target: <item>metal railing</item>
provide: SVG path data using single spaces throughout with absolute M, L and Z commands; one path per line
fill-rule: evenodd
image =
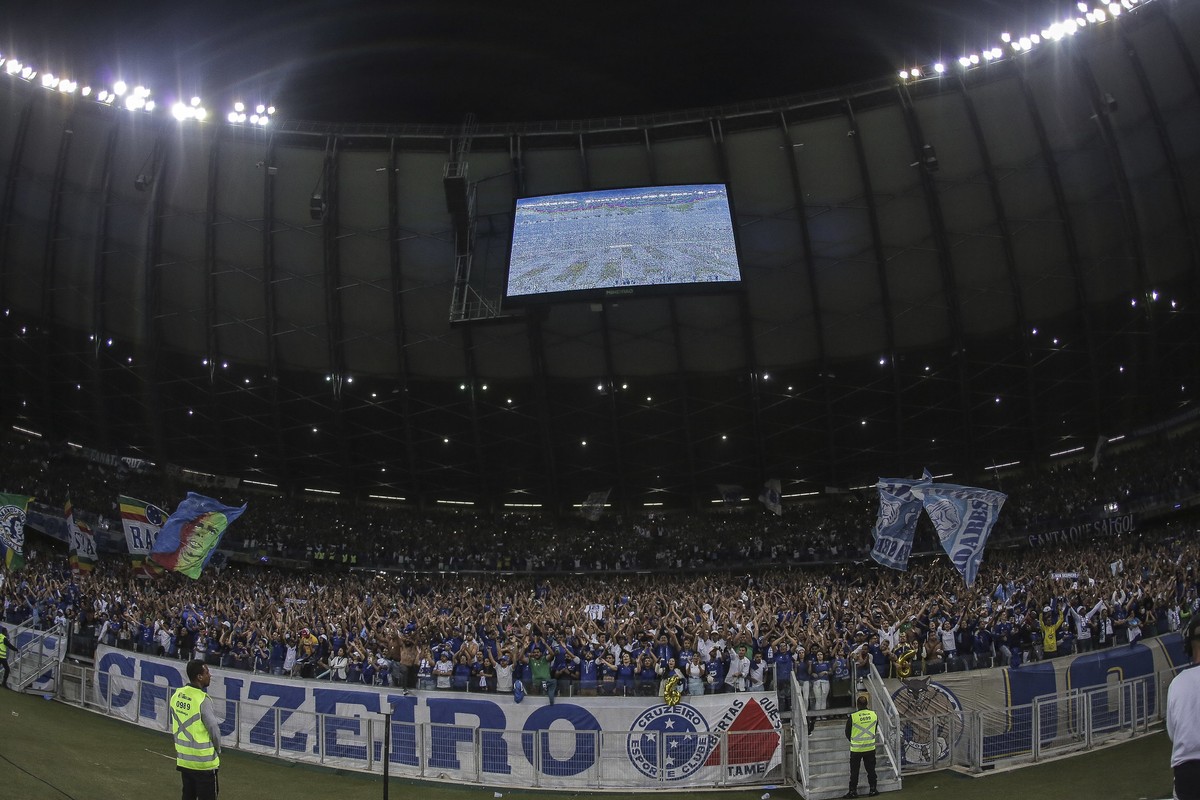
M 39 687 L 53 692 L 58 675 L 58 669 L 66 650 L 66 634 L 64 625 L 59 623 L 47 630 L 40 630 L 27 625 L 17 626 L 9 630 L 9 639 L 18 646 L 8 659 L 10 671 L 9 687 L 22 692 L 40 680 L 44 686 Z
M 900 717 L 891 695 L 877 670 L 875 664 L 870 662 L 870 671 L 866 678 L 872 710 L 877 714 L 880 738 L 883 744 L 886 756 L 898 777 L 901 773 L 901 763 L 900 754 L 901 736 Z

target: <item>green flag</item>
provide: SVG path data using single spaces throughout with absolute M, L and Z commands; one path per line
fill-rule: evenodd
M 0 553 L 3 557 L 3 563 L 9 571 L 19 571 L 24 565 L 24 530 L 28 505 L 33 498 L 23 495 L 0 494 Z

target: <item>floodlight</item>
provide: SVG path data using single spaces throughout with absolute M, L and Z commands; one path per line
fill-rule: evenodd
M 250 116 L 249 121 L 253 124 L 258 124 L 259 118 L 258 114 L 254 114 Z
M 105 102 L 108 96 L 107 90 L 101 90 L 96 97 L 99 102 Z
M 995 58 L 1000 58 L 1002 55 L 1002 51 L 998 48 L 993 48 L 991 52 L 994 59 Z
M 276 111 L 275 107 L 273 106 L 268 106 L 267 108 L 267 112 L 269 115 L 273 115 Z
M 1010 33 L 1003 32 L 1000 37 L 1002 42 L 1007 43 L 1011 42 L 1011 37 Z
M 1087 3 L 1083 2 L 1078 2 L 1077 7 L 1080 11 L 1086 13 L 1089 9 Z
M 146 100 L 142 97 L 138 95 L 131 95 L 126 98 L 125 103 L 126 108 L 130 110 L 140 110 L 144 108 L 146 104 Z
M 172 115 L 178 120 L 183 121 L 191 116 L 191 109 L 183 104 L 182 102 L 177 102 L 172 106 L 171 111 Z
M 26 66 L 21 71 L 21 76 L 27 80 L 32 79 L 37 73 L 30 67 Z
M 255 109 L 256 113 L 261 115 L 266 112 L 266 106 L 263 104 L 258 104 Z
M 110 105 L 115 101 L 116 95 L 110 92 L 104 102 Z
M 147 97 L 150 95 L 150 91 L 146 87 L 139 85 L 135 86 L 133 91 L 135 95 L 143 97 Z
M 922 74 L 921 70 L 915 67 L 911 70 L 911 74 L 915 77 L 920 77 Z
M 239 113 L 238 116 L 238 120 L 236 120 L 240 123 L 244 123 L 247 119 L 247 115 L 244 113 Z
M 144 110 L 148 112 L 153 111 L 156 107 L 156 101 L 152 100 L 146 100 Z
M 127 84 L 123 81 L 117 81 L 113 86 L 113 93 L 119 96 L 124 95 L 128 89 Z
M 13 60 L 9 60 L 6 65 L 6 71 L 10 74 L 15 74 L 21 71 L 22 66 L 19 61 Z
M 1114 2 L 1108 5 L 1108 10 L 1111 15 L 1115 17 L 1120 15 L 1122 8 L 1119 4 Z
M 230 123 L 237 123 L 237 113 L 232 111 L 228 113 L 227 118 Z
M 243 112 L 245 109 L 245 105 L 241 101 L 237 101 L 234 105 L 234 110 L 239 113 Z
M 970 63 L 973 65 L 979 64 L 980 59 L 977 54 L 972 54 L 969 58 Z
M 965 68 L 969 67 L 972 63 L 970 57 L 964 56 L 957 59 L 962 67 Z
M 193 107 L 199 106 L 201 102 L 201 98 L 197 96 L 193 96 L 190 101 L 190 105 Z
M 197 107 L 195 110 L 194 115 L 197 120 L 204 120 L 207 116 L 207 110 L 202 107 Z
M 939 62 L 934 64 L 934 70 L 939 74 L 945 73 L 945 67 L 943 63 Z
M 1103 9 L 1098 8 L 1093 11 L 1094 22 L 1101 22 L 1106 19 L 1106 15 Z
M 983 56 L 984 60 L 989 61 L 995 57 L 992 50 L 984 51 Z
M 267 126 L 269 118 L 265 114 L 259 118 L 259 126 Z
M 54 83 L 54 77 L 51 73 L 43 74 L 41 82 L 43 86 L 47 88 L 51 88 Z
M 1019 41 L 1020 45 L 1023 50 L 1029 50 L 1032 45 L 1032 40 L 1028 37 L 1021 37 Z

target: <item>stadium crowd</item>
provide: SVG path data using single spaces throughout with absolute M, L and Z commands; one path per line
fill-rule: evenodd
M 293 555 L 298 545 L 313 566 L 303 571 L 258 564 L 207 570 L 197 582 L 172 573 L 155 580 L 137 579 L 123 558 L 103 558 L 91 573 L 72 575 L 61 552 L 32 537 L 24 571 L 0 574 L 4 621 L 10 624 L 68 625 L 77 653 L 99 643 L 182 659 L 197 657 L 225 667 L 350 682 L 465 691 L 509 691 L 515 681 L 547 694 L 660 694 L 665 680 L 676 676 L 686 694 L 754 689 L 798 678 L 814 711 L 850 690 L 855 669 L 872 660 L 883 675 L 904 675 L 1021 664 L 1099 647 L 1116 647 L 1181 627 L 1200 607 L 1197 594 L 1195 526 L 1171 517 L 1151 528 L 1040 548 L 1016 536 L 1022 524 L 1132 505 L 1145 498 L 1185 498 L 1199 493 L 1197 436 L 1177 438 L 1171 448 L 1135 448 L 1113 457 L 1097 472 L 1081 461 L 1012 485 L 1012 546 L 993 541 L 974 586 L 968 589 L 943 556 L 915 558 L 907 573 L 886 570 L 865 559 L 875 504 L 851 495 L 829 503 L 790 507 L 782 518 L 765 513 L 649 516 L 552 526 L 533 516 L 436 515 L 252 496 L 254 510 L 233 528 L 250 551 Z M 146 476 L 55 456 L 31 442 L 24 458 L 9 458 L 0 472 L 4 488 L 54 496 L 67 474 L 73 498 L 98 503 L 115 494 L 150 490 Z M 332 569 L 321 555 L 338 538 L 365 554 L 364 560 L 403 568 L 398 572 Z M 594 555 L 571 556 L 584 542 L 614 538 L 620 543 Z M 653 574 L 593 574 L 597 570 L 648 566 L 666 570 Z M 538 574 L 547 565 L 580 572 L 567 575 Z M 718 561 L 727 569 L 697 571 Z

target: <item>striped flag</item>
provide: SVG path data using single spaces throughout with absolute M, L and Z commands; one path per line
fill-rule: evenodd
M 24 530 L 28 505 L 33 498 L 25 495 L 0 494 L 0 556 L 5 567 L 10 571 L 18 571 L 25 566 L 24 549 Z
M 69 558 L 70 567 L 73 574 L 89 573 L 93 570 L 96 560 L 96 549 L 93 534 L 87 523 L 77 521 L 74 516 L 72 503 L 68 494 L 65 505 L 64 512 L 69 540 L 70 553 Z
M 135 574 L 139 577 L 152 577 L 162 574 L 163 569 L 148 558 L 153 547 L 158 533 L 168 518 L 168 514 L 159 507 L 141 500 L 126 496 L 118 496 L 123 529 Z

